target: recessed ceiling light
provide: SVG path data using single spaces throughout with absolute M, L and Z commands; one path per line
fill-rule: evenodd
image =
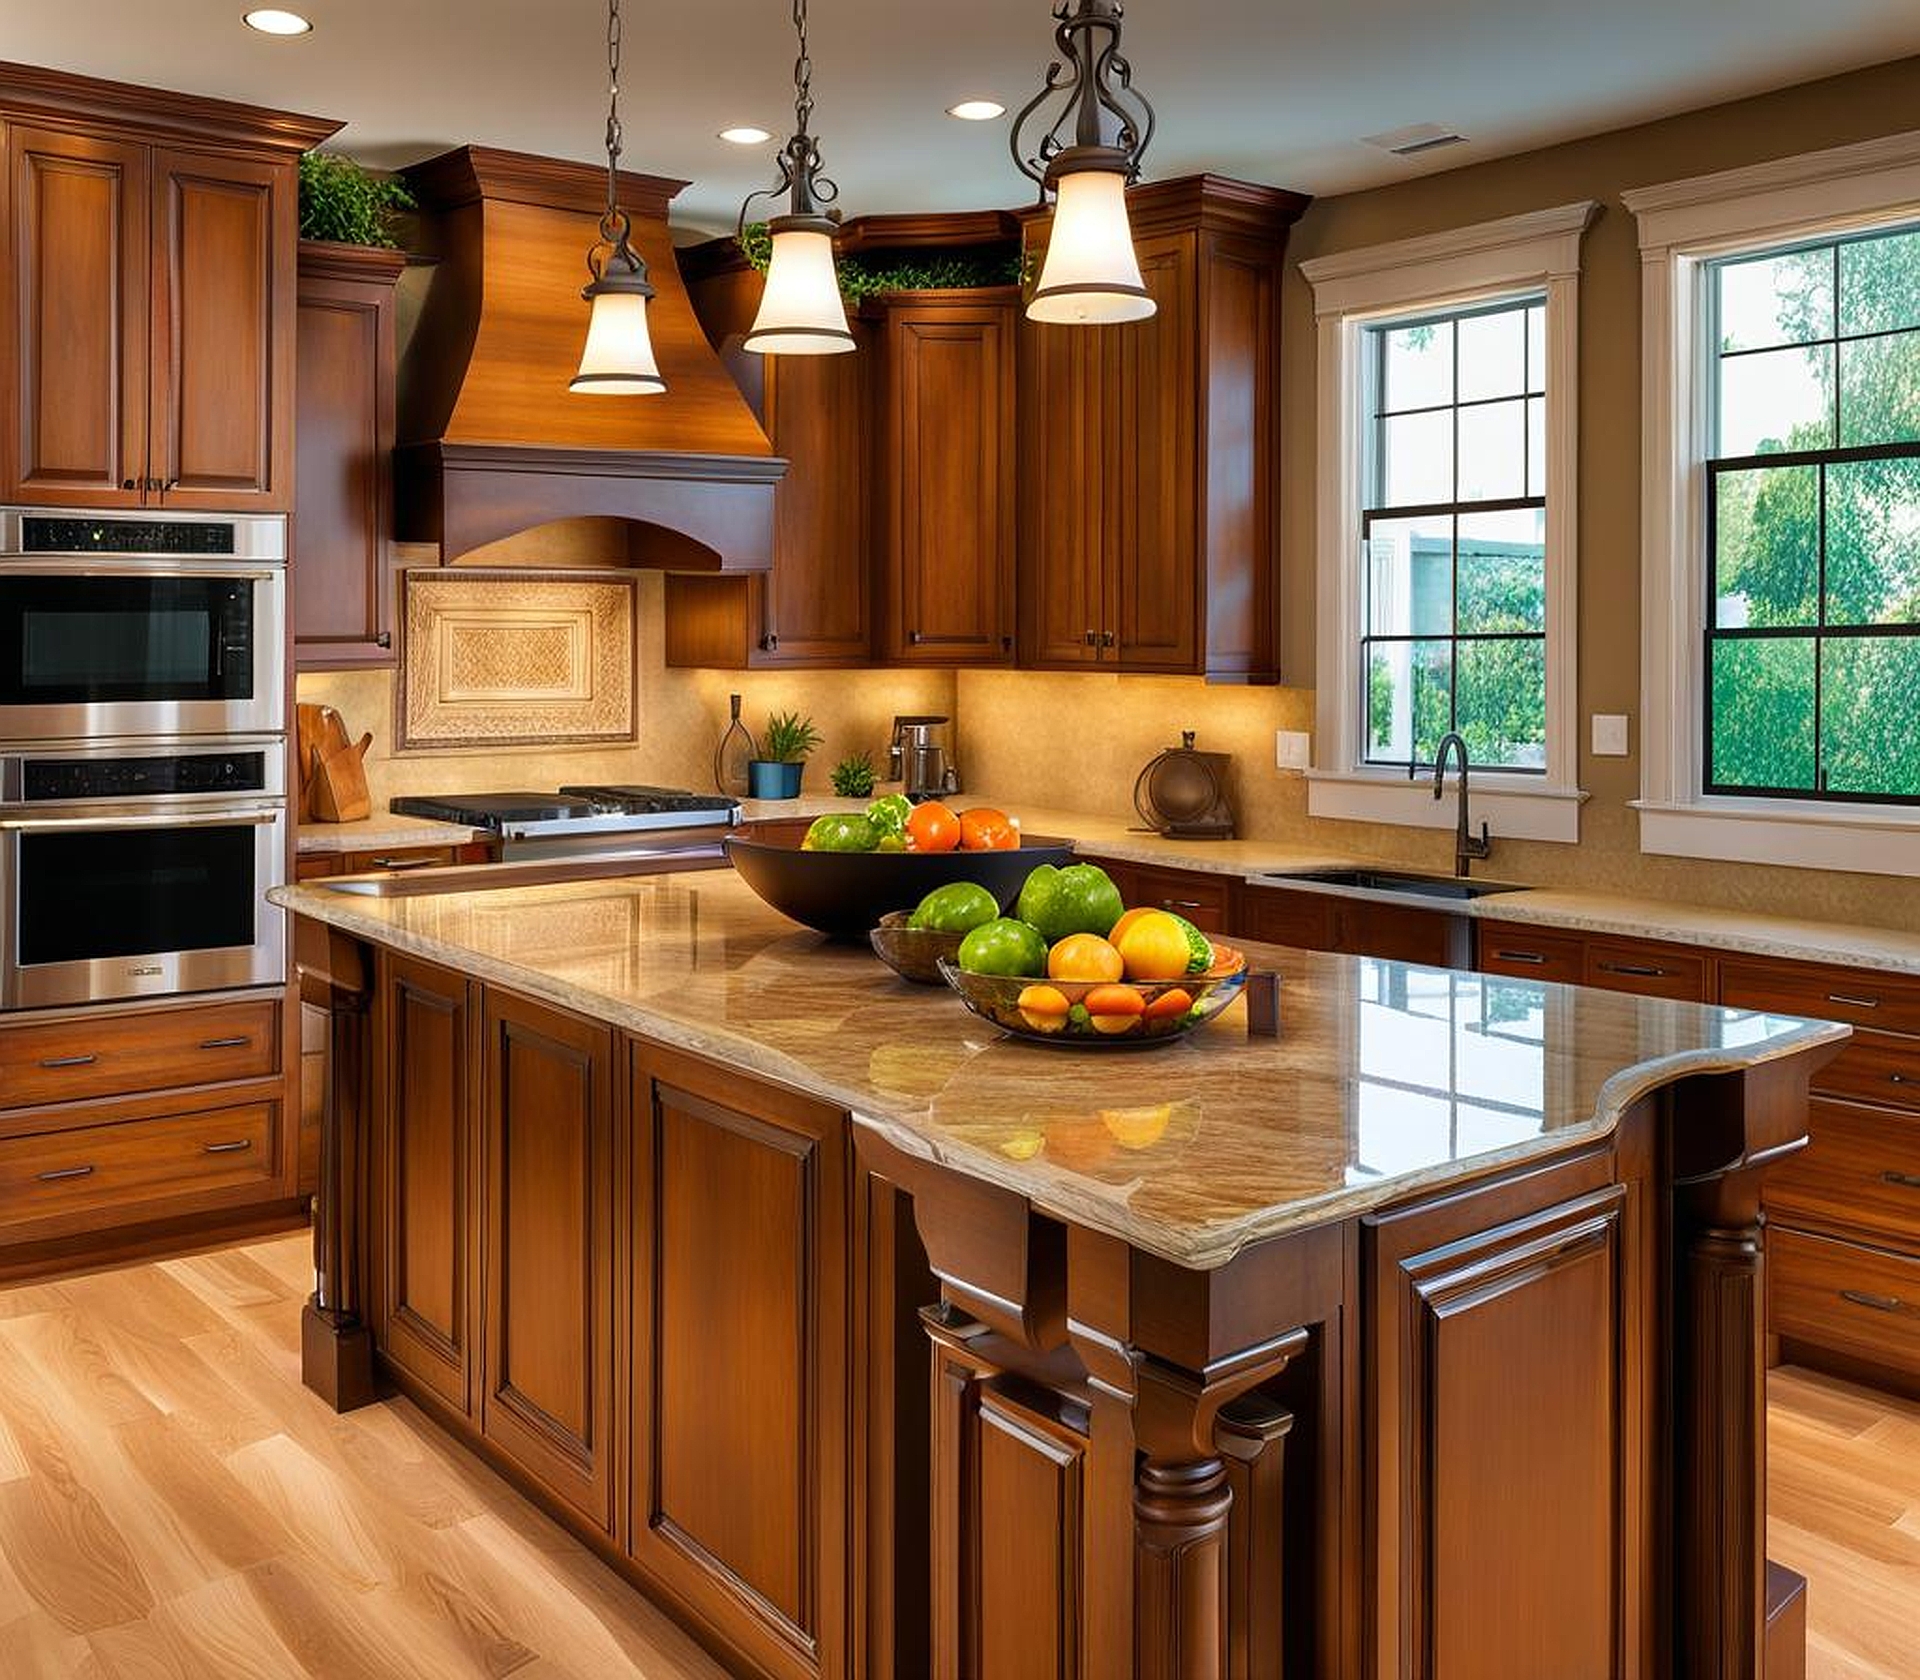
M 243 21 L 249 28 L 264 34 L 286 37 L 296 36 L 311 32 L 313 26 L 307 18 L 288 10 L 267 8 L 251 10 L 244 14 Z
M 763 144 L 772 138 L 770 132 L 756 126 L 744 125 L 726 128 L 720 131 L 717 137 L 732 144 L 747 146 Z
M 948 114 L 956 118 L 967 121 L 990 121 L 1006 114 L 1006 106 L 988 99 L 969 99 L 948 108 Z

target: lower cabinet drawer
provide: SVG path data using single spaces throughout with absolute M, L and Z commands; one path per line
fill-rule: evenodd
M 1178 914 L 1209 934 L 1228 932 L 1233 881 L 1227 876 L 1209 877 L 1193 873 L 1143 870 L 1137 872 L 1130 904 L 1158 908 Z
M 1793 1225 L 1804 1221 L 1862 1228 L 1900 1247 L 1920 1251 L 1920 1118 L 1850 1104 L 1815 1100 L 1810 1111 L 1810 1145 L 1767 1172 L 1764 1197 L 1770 1216 Z
M 1836 1239 L 1775 1227 L 1768 1237 L 1768 1327 L 1772 1332 L 1904 1371 L 1920 1373 L 1920 1260 Z
M 1477 928 L 1478 969 L 1486 973 L 1570 984 L 1580 984 L 1584 977 L 1585 941 L 1580 937 L 1524 925 L 1486 921 Z
M 273 1001 L 240 1001 L 195 1007 L 100 1015 L 0 1027 L 0 1110 L 268 1076 L 280 1068 L 279 1005 Z
M 1906 1109 L 1920 1110 L 1920 1040 L 1891 1037 L 1858 1029 L 1838 1056 L 1814 1075 L 1813 1087 L 1816 1091 Z
M 1666 946 L 1635 941 L 1591 941 L 1586 946 L 1584 981 L 1590 986 L 1676 1000 L 1705 1002 L 1712 992 L 1710 962 L 1704 956 Z
M 278 1152 L 279 1104 L 258 1100 L 222 1108 L 0 1140 L 0 1226 L 11 1226 L 242 1187 L 254 1187 L 274 1178 Z

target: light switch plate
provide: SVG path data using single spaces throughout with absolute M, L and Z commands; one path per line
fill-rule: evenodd
M 1623 757 L 1628 754 L 1628 716 L 1621 714 L 1593 714 L 1592 719 L 1592 753 L 1596 756 Z
M 1279 770 L 1305 772 L 1311 765 L 1311 735 L 1306 732 L 1276 731 L 1275 742 L 1275 765 Z

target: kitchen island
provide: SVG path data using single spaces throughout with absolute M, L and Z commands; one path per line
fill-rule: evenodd
M 1004 1041 L 946 994 L 899 984 L 861 950 L 823 945 L 721 872 L 389 898 L 301 886 L 274 895 L 299 917 L 304 986 L 333 1010 L 334 1064 L 305 1355 L 309 1384 L 343 1407 L 370 1397 L 374 1364 L 748 1674 L 1122 1676 L 1759 1677 L 1767 1660 L 1759 1189 L 1766 1165 L 1803 1144 L 1807 1085 L 1847 1030 L 1759 1013 L 1255 945 L 1249 955 L 1281 976 L 1279 1036 L 1251 1036 L 1239 1008 L 1187 1044 L 1137 1056 L 1058 1051 Z

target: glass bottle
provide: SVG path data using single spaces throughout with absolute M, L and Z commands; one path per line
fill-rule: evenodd
M 752 735 L 741 721 L 742 695 L 732 694 L 730 698 L 730 724 L 716 748 L 713 773 L 717 791 L 730 797 L 745 798 L 749 788 L 749 763 L 757 750 Z

